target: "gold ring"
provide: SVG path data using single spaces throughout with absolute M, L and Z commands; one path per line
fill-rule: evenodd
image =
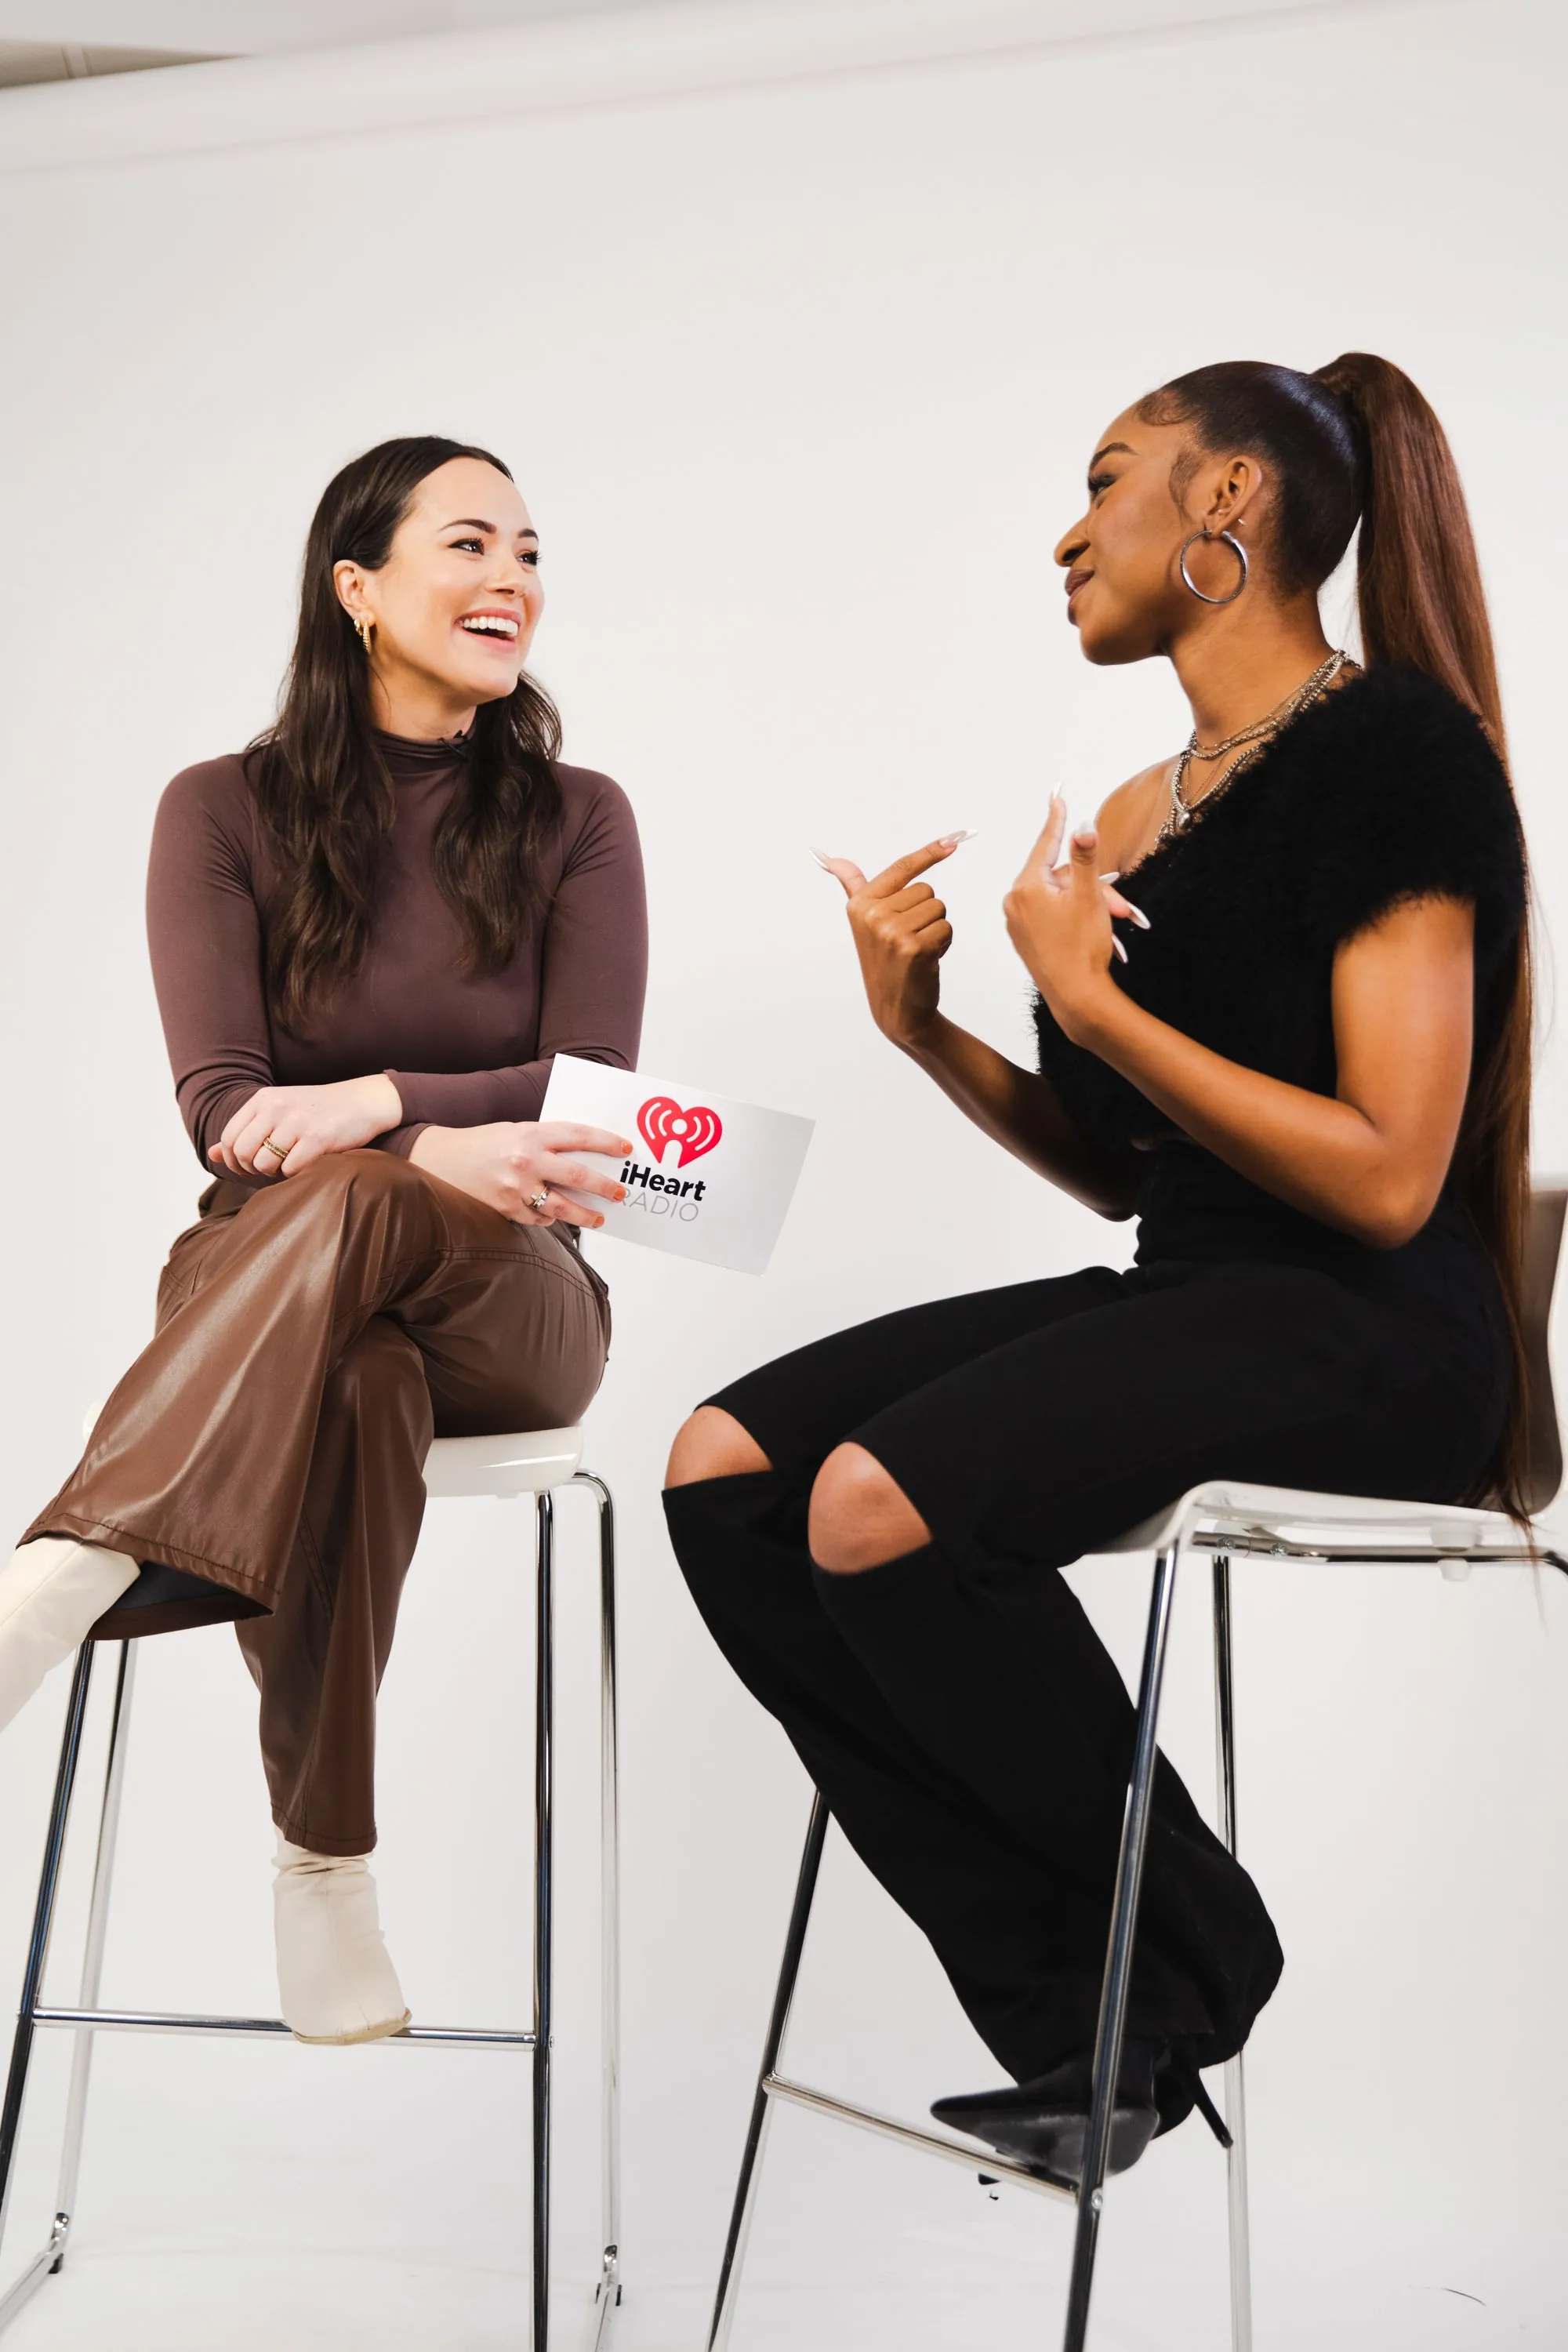
M 280 1146 L 268 1135 L 257 1149 L 261 1150 L 268 1150 L 276 1155 L 279 1160 L 284 1160 L 293 1145 Z
M 548 1189 L 542 1188 L 528 1200 L 527 1205 L 536 1213 L 541 1212 L 548 1205 L 549 1198 Z

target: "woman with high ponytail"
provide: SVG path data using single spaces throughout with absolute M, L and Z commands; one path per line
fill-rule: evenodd
M 843 887 L 871 1012 L 882 1031 L 995 1141 L 1105 1216 L 1139 1219 L 1135 1263 L 916 1307 L 817 1342 L 732 1382 L 691 1414 L 672 1452 L 666 1513 L 691 1593 L 736 1670 L 783 1724 L 849 1840 L 931 1938 L 971 2020 L 1014 2084 L 937 2103 L 936 2114 L 1058 2180 L 1080 2172 L 1103 1955 L 1132 1735 L 1128 1693 L 1059 1572 L 1206 1480 L 1528 1506 L 1518 1328 L 1531 1079 L 1527 876 L 1477 556 L 1455 464 L 1433 409 L 1390 362 L 1351 352 L 1312 373 L 1254 361 L 1200 367 L 1137 401 L 1097 437 L 1086 510 L 1056 550 L 1082 653 L 1097 666 L 1167 657 L 1192 709 L 1189 740 L 1122 784 L 1068 840 L 1060 796 L 1005 907 L 1012 940 L 1035 985 L 1038 1069 L 1026 1069 L 945 1019 L 938 979 L 953 931 L 925 875 L 965 837 L 948 835 L 876 873 L 822 856 Z M 1110 2162 L 1118 2170 L 1205 2099 L 1198 2074 L 1240 2049 L 1284 1962 L 1259 1893 L 1161 1764 Z M 1360 659 L 1327 641 L 1318 595 L 1359 528 Z M 931 1216 L 983 1213 L 935 1169 Z

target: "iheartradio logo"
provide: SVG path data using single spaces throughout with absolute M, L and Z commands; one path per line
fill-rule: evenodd
M 685 1109 L 671 1097 L 658 1097 L 643 1103 L 637 1115 L 637 1125 L 656 1162 L 662 1165 L 666 1151 L 672 1142 L 679 1144 L 678 1168 L 682 1168 L 712 1150 L 721 1141 L 723 1130 L 720 1118 L 710 1107 L 695 1106 Z
M 605 1172 L 617 1171 L 610 1202 L 578 1195 L 584 1206 L 600 1211 L 608 1244 L 632 1243 L 704 1264 L 754 1275 L 765 1271 L 811 1137 L 810 1120 L 706 1090 L 701 1082 L 649 1066 L 637 1073 L 565 1055 L 556 1055 L 542 1117 L 607 1129 L 628 1146 L 624 1156 L 590 1155 Z

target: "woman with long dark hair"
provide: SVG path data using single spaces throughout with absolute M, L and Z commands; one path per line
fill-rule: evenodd
M 348 2043 L 397 2032 L 409 2015 L 380 1933 L 373 1879 L 374 1703 L 425 1501 L 421 1467 L 432 1437 L 571 1424 L 600 1384 L 610 1328 L 605 1285 L 579 1255 L 574 1228 L 604 1222 L 560 1189 L 618 1198 L 620 1188 L 574 1156 L 630 1148 L 608 1131 L 538 1120 L 553 1054 L 634 1065 L 647 965 L 640 854 L 629 803 L 609 778 L 561 764 L 556 711 L 522 667 L 542 606 L 536 531 L 508 469 L 486 451 L 432 436 L 383 443 L 343 468 L 325 490 L 309 533 L 296 647 L 279 720 L 246 751 L 186 770 L 167 787 L 154 826 L 147 903 L 154 977 L 182 1115 L 215 1180 L 162 1273 L 155 1337 L 103 1407 L 80 1463 L 0 1574 L 0 1725 L 86 1634 L 131 1636 L 231 1618 L 260 1694 L 261 1747 L 279 1836 L 275 1911 L 282 2014 L 301 2040 Z
M 1413 383 L 1384 360 L 1351 353 L 1312 374 L 1252 362 L 1205 366 L 1136 403 L 1099 436 L 1085 512 L 1056 550 L 1084 655 L 1099 665 L 1167 656 L 1193 709 L 1188 744 L 1123 784 L 1068 845 L 1059 801 L 1005 905 L 1012 942 L 1037 989 L 1038 1071 L 1022 1069 L 942 1015 L 937 974 L 952 933 L 925 873 L 957 845 L 950 835 L 868 879 L 844 858 L 822 859 L 841 882 L 876 1023 L 988 1136 L 1105 1216 L 1140 1219 L 1136 1263 L 920 1306 L 819 1341 L 741 1379 L 695 1411 L 675 1444 L 666 1499 L 673 1541 L 698 1606 L 735 1669 L 783 1724 L 852 1844 L 931 1939 L 969 2016 L 1014 2084 L 938 2103 L 935 2113 L 1059 2179 L 1079 2173 L 1107 1927 L 1132 1738 L 1127 1691 L 1059 1571 L 1206 1479 L 1517 1506 L 1522 1485 L 1519 1310 L 1531 1047 L 1525 873 L 1484 601 L 1461 489 L 1440 425 Z M 1121 2169 L 1204 2097 L 1197 2073 L 1239 2049 L 1283 1964 L 1262 1900 L 1161 1761 L 1110 2163 Z M 1317 595 L 1358 525 L 1363 667 L 1326 641 Z

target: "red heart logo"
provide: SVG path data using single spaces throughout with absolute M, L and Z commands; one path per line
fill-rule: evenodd
M 645 1103 L 637 1113 L 637 1126 L 657 1162 L 662 1163 L 664 1153 L 671 1140 L 679 1143 L 678 1166 L 682 1167 L 713 1149 L 720 1142 L 723 1129 L 718 1115 L 707 1107 L 695 1107 L 685 1110 L 671 1097 L 655 1097 Z

